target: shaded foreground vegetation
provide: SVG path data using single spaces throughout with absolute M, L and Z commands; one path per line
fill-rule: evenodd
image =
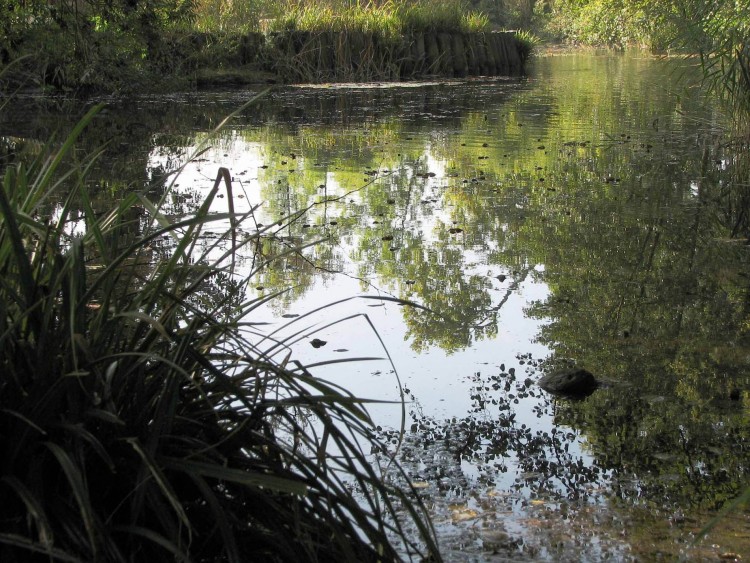
M 261 235 L 240 236 L 243 216 L 208 213 L 212 202 L 223 187 L 232 199 L 229 172 L 222 168 L 211 192 L 195 215 L 172 224 L 162 212 L 163 201 L 152 202 L 143 194 L 132 194 L 104 214 L 92 207 L 85 178 L 97 155 L 85 158 L 69 169 L 65 163 L 74 155 L 75 140 L 99 108 L 92 109 L 57 151 L 51 143 L 34 159 L 3 163 L 3 187 L 0 191 L 0 397 L 2 401 L 0 432 L 0 560 L 5 561 L 151 561 L 167 555 L 181 561 L 220 561 L 391 560 L 410 555 L 439 557 L 423 507 L 416 497 L 384 482 L 379 468 L 372 465 L 362 448 L 381 447 L 373 437 L 364 402 L 338 387 L 313 376 L 300 364 L 273 359 L 286 343 L 265 339 L 253 346 L 248 337 L 255 330 L 247 315 L 267 299 L 246 299 L 245 281 L 233 277 L 235 252 Z M 202 252 L 195 246 L 201 231 L 214 221 L 229 221 L 231 229 Z M 152 243 L 165 235 L 175 238 L 174 252 L 156 264 L 151 263 Z M 201 296 L 203 289 L 222 286 L 211 300 Z

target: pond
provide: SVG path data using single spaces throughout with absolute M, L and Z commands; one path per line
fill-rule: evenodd
M 263 232 L 262 243 L 242 249 L 237 268 L 240 276 L 254 275 L 249 298 L 259 300 L 248 335 L 259 342 L 284 341 L 278 352 L 310 365 L 313 373 L 377 402 L 370 407 L 379 436 L 393 443 L 391 452 L 373 452 L 373 459 L 384 464 L 395 454 L 432 510 L 446 560 L 716 560 L 750 556 L 749 521 L 740 509 L 729 513 L 699 544 L 692 543 L 717 509 L 748 486 L 750 398 L 750 251 L 743 241 L 745 199 L 737 179 L 747 165 L 726 142 L 728 122 L 680 77 L 695 71 L 689 61 L 588 53 L 537 58 L 527 78 L 388 85 L 333 85 L 173 95 L 111 103 L 84 138 L 84 147 L 107 146 L 93 172 L 100 205 L 128 190 L 146 188 L 154 198 L 166 195 L 170 217 L 189 215 L 211 189 L 220 166 L 232 174 L 232 194 L 222 193 L 212 209 L 225 211 L 230 196 L 237 211 L 252 212 L 242 227 L 246 233 Z M 0 117 L 0 139 L 46 139 L 51 128 L 68 128 L 69 107 L 57 112 L 50 100 L 22 99 Z M 541 375 L 570 366 L 584 367 L 606 384 L 583 401 L 554 398 L 536 386 Z M 218 234 L 205 233 L 205 255 L 220 252 Z M 171 249 L 167 240 L 152 245 L 153 261 Z M 204 299 L 218 299 L 220 285 L 206 289 Z M 258 93 L 261 97 L 232 114 Z

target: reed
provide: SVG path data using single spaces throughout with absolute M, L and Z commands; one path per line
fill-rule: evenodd
M 86 189 L 86 175 L 97 155 L 67 165 L 75 156 L 76 139 L 99 109 L 93 108 L 58 149 L 51 143 L 33 161 L 4 166 L 0 205 L 0 559 L 5 562 L 38 561 L 155 561 L 165 557 L 180 561 L 356 561 L 395 560 L 409 555 L 440 558 L 423 506 L 413 493 L 387 485 L 362 449 L 383 446 L 374 441 L 365 401 L 312 374 L 303 366 L 273 355 L 284 343 L 266 339 L 266 349 L 247 340 L 253 311 L 265 300 L 244 298 L 248 280 L 237 279 L 233 257 L 240 247 L 263 235 L 239 236 L 245 216 L 209 213 L 213 199 L 224 189 L 232 199 L 229 171 L 221 169 L 208 198 L 192 217 L 175 222 L 166 219 L 161 203 L 134 192 L 106 213 L 94 209 Z M 202 230 L 216 221 L 229 221 L 230 229 L 209 249 L 198 251 Z M 160 254 L 155 243 L 168 235 L 175 243 Z M 74 233 L 69 226 L 80 213 L 85 224 Z

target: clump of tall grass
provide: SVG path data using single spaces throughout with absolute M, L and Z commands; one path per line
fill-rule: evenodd
M 515 35 L 518 42 L 518 51 L 522 61 L 525 62 L 531 56 L 535 49 L 541 44 L 542 40 L 534 34 L 525 30 L 520 30 L 515 32 Z
M 247 340 L 248 314 L 263 301 L 245 299 L 246 280 L 235 279 L 232 258 L 239 247 L 254 238 L 237 235 L 244 219 L 233 213 L 209 213 L 211 203 L 223 186 L 232 196 L 230 174 L 222 168 L 207 199 L 192 217 L 172 223 L 144 194 L 131 194 L 109 211 L 94 210 L 86 188 L 86 174 L 96 155 L 68 168 L 77 137 L 96 113 L 95 107 L 56 151 L 50 146 L 36 160 L 5 165 L 0 200 L 0 558 L 3 562 L 40 561 L 157 561 L 164 557 L 179 561 L 356 561 L 395 560 L 407 553 L 439 556 L 419 500 L 384 483 L 361 448 L 373 444 L 365 403 L 290 361 L 277 361 Z M 220 219 L 232 226 L 216 245 L 201 252 L 197 244 L 203 227 Z M 406 538 L 406 524 L 422 533 L 420 543 Z M 173 238 L 172 249 L 158 251 L 163 236 Z M 81 213 L 85 224 L 71 231 L 71 221 Z M 220 284 L 222 292 L 201 293 Z
M 401 25 L 397 11 L 392 3 L 387 3 L 380 5 L 363 5 L 359 4 L 343 7 L 324 4 L 315 4 L 295 3 L 289 5 L 280 16 L 273 20 L 270 29 L 274 31 L 303 31 L 315 33 L 326 32 L 358 32 L 378 35 L 387 38 L 395 38 L 401 33 Z
M 340 5 L 326 3 L 312 4 L 300 2 L 291 2 L 271 24 L 271 31 L 346 32 L 361 32 L 390 38 L 404 33 L 432 31 L 469 32 L 486 30 L 489 24 L 488 18 L 481 13 L 468 11 L 462 2 L 454 0 L 444 0 L 436 3 L 404 3 L 389 1 L 382 3 L 352 3 Z
M 402 5 L 398 9 L 402 30 L 420 32 L 478 32 L 487 30 L 489 26 L 489 18 L 480 12 L 469 11 L 464 3 L 453 0 L 444 0 L 439 2 L 412 3 Z

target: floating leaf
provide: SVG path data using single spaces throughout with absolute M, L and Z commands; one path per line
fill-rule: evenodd
M 328 343 L 325 341 L 321 340 L 317 338 L 315 338 L 311 341 L 311 345 L 315 348 L 319 348 L 326 345 Z
M 473 509 L 466 507 L 462 507 L 464 508 L 456 509 L 451 511 L 451 517 L 454 522 L 460 522 L 474 519 L 479 516 L 479 512 Z

